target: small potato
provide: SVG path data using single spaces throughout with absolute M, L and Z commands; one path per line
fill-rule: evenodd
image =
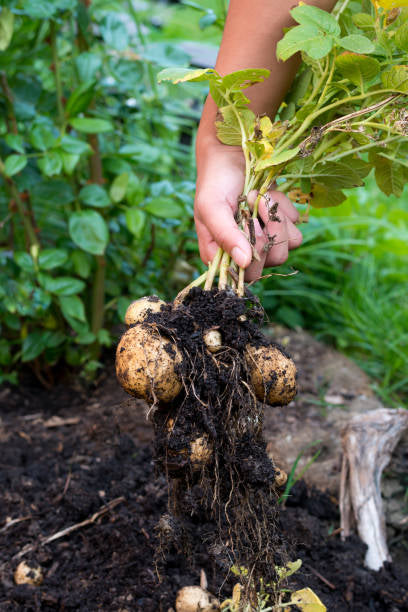
M 284 471 L 277 467 L 275 467 L 275 482 L 277 487 L 282 487 L 286 484 L 287 480 L 287 475 Z
M 14 580 L 15 584 L 19 585 L 24 584 L 28 584 L 34 586 L 38 586 L 42 584 L 43 578 L 41 567 L 36 564 L 22 561 L 17 567 L 14 573 Z
M 143 322 L 146 318 L 149 312 L 159 312 L 162 306 L 166 304 L 163 300 L 159 299 L 155 294 L 151 296 L 146 296 L 132 302 L 128 307 L 125 316 L 125 323 L 129 326 L 134 324 Z
M 222 337 L 220 332 L 216 329 L 208 329 L 203 334 L 203 341 L 207 348 L 211 352 L 217 352 L 222 346 Z
M 181 354 L 176 345 L 166 338 L 162 337 L 156 327 L 146 324 L 138 324 L 126 331 L 119 342 L 116 353 L 116 372 L 119 383 L 130 395 L 149 401 L 153 400 L 165 403 L 172 402 L 181 390 L 183 384 L 176 372 L 176 365 L 180 364 L 182 360 Z
M 213 450 L 212 444 L 210 443 L 206 434 L 204 434 L 197 438 L 190 443 L 190 460 L 194 471 L 195 470 L 199 470 L 211 461 L 212 454 Z
M 185 586 L 178 592 L 176 600 L 176 612 L 212 612 L 220 609 L 220 603 L 212 594 L 198 586 Z
M 246 349 L 246 360 L 250 375 L 250 380 L 258 399 L 272 406 L 287 405 L 295 396 L 297 391 L 296 380 L 296 367 L 292 359 L 281 352 L 279 348 L 273 345 L 256 347 L 248 345 Z

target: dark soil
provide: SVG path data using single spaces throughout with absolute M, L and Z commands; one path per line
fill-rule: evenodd
M 207 547 L 200 544 L 199 524 L 196 522 L 197 536 L 189 539 L 193 542 L 193 557 L 189 560 L 169 543 L 166 560 L 157 555 L 158 534 L 157 525 L 167 511 L 168 493 L 164 476 L 155 477 L 152 456 L 152 429 L 145 419 L 143 405 L 135 400 L 127 400 L 118 387 L 110 369 L 93 389 L 86 392 L 68 386 L 56 388 L 50 392 L 40 389 L 30 380 L 25 380 L 19 389 L 1 388 L 0 395 L 0 611 L 120 611 L 167 612 L 174 604 L 176 592 L 182 586 L 199 583 L 200 570 L 205 569 L 211 591 L 225 597 L 230 595 L 234 578 L 225 579 L 224 569 L 215 562 Z M 398 566 L 391 565 L 376 573 L 363 568 L 364 546 L 355 536 L 342 544 L 338 534 L 339 518 L 336 500 L 317 490 L 309 490 L 300 482 L 292 491 L 287 506 L 280 514 L 280 529 L 292 543 L 290 559 L 303 558 L 303 568 L 291 579 L 290 588 L 309 586 L 319 595 L 330 611 L 408 611 L 408 578 Z M 40 587 L 15 586 L 12 573 L 22 559 L 40 564 L 45 579 Z M 45 539 L 72 525 L 78 527 L 49 543 Z M 111 509 L 100 515 L 108 503 Z M 178 526 L 170 524 L 170 533 Z

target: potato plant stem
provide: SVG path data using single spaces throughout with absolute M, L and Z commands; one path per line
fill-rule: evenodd
M 230 257 L 228 253 L 224 252 L 221 259 L 219 275 L 219 282 L 218 286 L 220 290 L 226 290 L 228 283 L 228 270 L 230 262 Z
M 219 247 L 213 260 L 208 268 L 206 281 L 204 287 L 205 290 L 211 290 L 214 280 L 220 264 L 223 253 L 223 248 Z
M 243 297 L 245 292 L 244 280 L 245 276 L 245 269 L 243 268 L 239 268 L 239 272 L 238 283 L 237 292 L 238 296 Z

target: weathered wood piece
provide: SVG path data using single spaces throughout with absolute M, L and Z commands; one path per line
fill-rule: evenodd
M 340 489 L 340 506 L 342 538 L 349 536 L 354 520 L 360 537 L 368 546 L 365 561 L 366 566 L 375 570 L 381 568 L 385 561 L 392 561 L 387 547 L 385 519 L 381 494 L 381 475 L 387 465 L 403 431 L 408 427 L 408 411 L 401 409 L 379 409 L 368 413 L 357 415 L 342 429 L 342 443 L 343 453 Z

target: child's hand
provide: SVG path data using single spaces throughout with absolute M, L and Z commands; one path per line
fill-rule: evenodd
M 297 210 L 286 196 L 278 191 L 269 191 L 266 198 L 261 198 L 259 205 L 259 215 L 264 225 L 263 229 L 258 221 L 255 222 L 256 249 L 261 260 L 251 262 L 252 252 L 249 242 L 235 222 L 234 215 L 237 209 L 237 200 L 242 192 L 244 181 L 244 160 L 242 152 L 237 148 L 212 141 L 206 147 L 201 146 L 197 155 L 197 166 L 198 170 L 195 206 L 195 219 L 201 258 L 206 265 L 212 260 L 219 246 L 226 250 L 240 267 L 247 267 L 246 280 L 254 280 L 260 277 L 264 267 L 276 266 L 285 262 L 288 257 L 288 251 L 300 245 L 302 241 L 302 234 L 294 224 L 299 216 Z M 252 192 L 247 199 L 252 206 L 256 198 L 256 192 Z M 276 201 L 278 205 L 275 214 L 273 205 Z

